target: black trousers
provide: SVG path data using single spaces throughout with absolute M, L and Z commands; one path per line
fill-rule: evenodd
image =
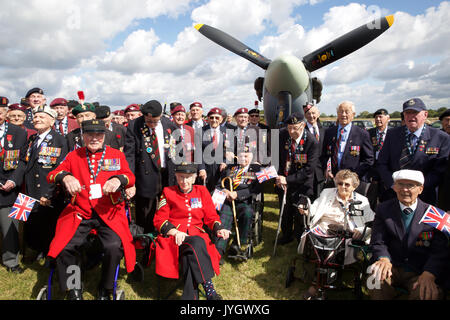
M 123 249 L 121 239 L 113 230 L 108 227 L 98 215 L 94 213 L 91 219 L 83 220 L 71 240 L 56 258 L 56 267 L 61 291 L 65 291 L 68 289 L 81 289 L 73 286 L 76 284 L 81 284 L 81 270 L 77 269 L 80 265 L 80 252 L 91 230 L 96 229 L 98 237 L 103 246 L 102 270 L 101 279 L 99 285 L 108 290 L 113 289 L 116 270 L 123 256 Z
M 294 194 L 288 191 L 286 195 L 286 201 L 281 222 L 282 239 L 291 239 L 295 238 L 299 241 L 304 229 L 303 219 L 298 211 L 297 207 L 293 205 L 298 201 L 297 196 Z M 278 194 L 280 210 L 280 215 L 282 208 L 282 203 L 284 192 L 281 188 L 275 188 L 276 193 Z
M 135 198 L 135 206 L 136 224 L 144 229 L 144 233 L 152 233 L 155 229 L 153 223 L 154 215 L 155 215 L 158 197 L 150 198 L 143 197 L 136 195 Z
M 54 208 L 43 206 L 37 203 L 31 212 L 26 223 L 24 223 L 24 239 L 26 246 L 40 253 L 40 252 L 47 254 L 51 242 L 54 236 L 56 225 L 60 210 L 57 205 L 53 205 Z
M 180 258 L 184 280 L 184 285 L 183 294 L 181 298 L 183 300 L 198 300 L 198 285 L 210 279 L 214 276 L 214 271 L 210 257 L 207 251 L 206 244 L 203 238 L 196 236 L 188 236 L 180 247 Z

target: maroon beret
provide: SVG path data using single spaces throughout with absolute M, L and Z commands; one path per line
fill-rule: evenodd
M 194 102 L 190 105 L 190 109 L 192 109 L 194 107 L 198 107 L 203 108 L 202 104 L 199 102 Z
M 125 114 L 124 110 L 117 110 L 112 113 L 115 115 L 124 116 Z
M 27 108 L 25 107 L 27 106 L 23 106 L 17 103 L 11 105 L 7 108 L 10 110 L 19 110 L 25 113 L 26 113 Z
M 220 108 L 214 107 L 216 108 L 213 108 L 209 111 L 207 115 L 208 117 L 213 114 L 218 114 L 222 116 L 222 110 Z
M 131 104 L 125 108 L 124 113 L 136 111 L 141 111 L 140 106 L 137 104 Z
M 308 112 L 314 105 L 311 103 L 306 103 L 303 107 L 303 109 L 304 113 Z
M 67 100 L 63 98 L 55 98 L 55 99 L 51 101 L 50 106 L 50 107 L 61 106 L 67 106 Z
M 243 113 L 248 113 L 248 109 L 244 107 L 239 109 L 234 113 L 234 116 L 236 116 Z
M 172 115 L 173 115 L 178 112 L 184 112 L 184 113 L 186 112 L 185 107 L 180 104 L 178 105 L 177 105 L 172 109 L 171 114 Z

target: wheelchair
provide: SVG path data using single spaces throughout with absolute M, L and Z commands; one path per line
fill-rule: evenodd
M 348 245 L 349 248 L 353 248 L 356 262 L 346 265 L 344 263 L 346 248 L 346 243 L 348 239 L 352 239 L 352 233 L 339 225 L 330 225 L 330 235 L 320 234 L 313 233 L 310 227 L 310 218 L 303 215 L 304 223 L 306 229 L 302 236 L 306 238 L 304 242 L 304 248 L 301 248 L 301 241 L 298 248 L 299 257 L 294 258 L 287 272 L 285 287 L 288 288 L 297 279 L 306 284 L 315 286 L 317 290 L 317 295 L 309 298 L 316 300 L 326 300 L 328 290 L 334 290 L 341 291 L 352 290 L 358 300 L 363 299 L 363 284 L 371 256 L 368 245 L 362 240 L 352 240 Z M 354 207 L 356 203 L 349 206 L 348 214 L 351 216 L 361 215 L 362 211 Z M 353 279 L 353 289 L 344 283 L 344 274 L 349 272 Z M 309 198 L 302 196 L 300 202 L 304 209 L 309 209 L 311 205 Z M 296 265 L 298 260 L 300 260 L 301 266 L 301 273 L 300 277 L 295 277 Z M 363 239 L 367 229 L 371 227 L 371 222 L 367 222 L 364 228 Z

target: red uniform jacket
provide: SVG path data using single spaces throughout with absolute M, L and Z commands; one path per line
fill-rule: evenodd
M 209 192 L 204 186 L 198 185 L 193 185 L 192 191 L 186 194 L 182 193 L 177 186 L 173 186 L 164 188 L 160 200 L 158 208 L 154 218 L 154 225 L 157 230 L 161 232 L 162 227 L 169 223 L 179 230 L 188 234 L 202 237 L 205 241 L 208 252 L 210 256 L 213 268 L 216 274 L 219 275 L 220 271 L 219 263 L 220 259 L 220 255 L 208 235 L 203 228 L 203 224 L 207 226 L 213 231 L 215 223 L 222 224 L 216 211 Z M 168 278 L 179 278 L 179 248 L 176 244 L 173 236 L 164 237 L 160 234 L 157 238 L 157 243 L 155 255 L 156 262 L 155 271 L 158 275 Z
M 64 161 L 54 170 L 48 174 L 47 179 L 49 183 L 54 183 L 59 181 L 58 176 L 63 176 L 69 173 L 79 180 L 82 187 L 82 191 L 72 198 L 71 203 L 63 210 L 58 219 L 55 236 L 50 246 L 48 256 L 55 258 L 60 253 L 73 237 L 82 219 L 89 219 L 93 208 L 99 216 L 121 239 L 124 251 L 126 268 L 128 272 L 133 271 L 136 259 L 136 254 L 132 236 L 129 229 L 129 224 L 126 215 L 124 202 L 120 201 L 121 195 L 119 191 L 108 196 L 103 195 L 100 199 L 89 200 L 89 191 L 91 183 L 91 175 L 88 164 L 86 153 L 86 147 L 82 147 L 69 153 Z M 105 153 L 103 165 L 95 181 L 96 184 L 101 184 L 102 189 L 106 181 L 115 175 L 122 181 L 126 182 L 126 188 L 133 186 L 135 182 L 135 177 L 129 167 L 123 152 L 105 145 Z M 101 158 L 103 149 L 94 154 L 89 153 L 94 172 L 97 172 L 98 164 Z

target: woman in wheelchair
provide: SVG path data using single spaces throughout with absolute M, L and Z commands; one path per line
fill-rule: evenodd
M 158 275 L 167 278 L 178 279 L 180 263 L 184 279 L 183 300 L 198 300 L 198 285 L 202 283 L 208 300 L 222 300 L 221 296 L 216 292 L 211 279 L 215 274 L 219 275 L 220 271 L 219 263 L 220 255 L 208 234 L 203 228 L 204 224 L 213 232 L 214 236 L 228 240 L 230 231 L 225 229 L 222 225 L 209 192 L 205 186 L 193 185 L 196 178 L 197 166 L 192 164 L 182 164 L 176 166 L 175 171 L 177 185 L 164 188 L 153 222 L 155 227 L 160 233 L 156 240 L 155 257 L 156 261 L 155 270 Z
M 335 235 L 346 233 L 352 237 L 345 240 L 345 255 L 343 261 L 344 265 L 350 264 L 356 262 L 356 253 L 353 248 L 348 246 L 352 240 L 361 240 L 367 243 L 370 241 L 370 230 L 365 227 L 366 223 L 374 219 L 374 213 L 371 209 L 367 198 L 355 192 L 359 184 L 359 179 L 356 173 L 346 169 L 338 172 L 334 178 L 337 188 L 328 188 L 323 190 L 318 199 L 308 208 L 302 204 L 299 204 L 298 209 L 301 215 L 308 216 L 309 224 L 304 234 L 302 235 L 298 250 L 300 254 L 303 254 L 308 232 L 310 236 L 319 237 L 331 237 Z M 317 289 L 312 285 L 303 296 L 306 299 L 316 296 Z

